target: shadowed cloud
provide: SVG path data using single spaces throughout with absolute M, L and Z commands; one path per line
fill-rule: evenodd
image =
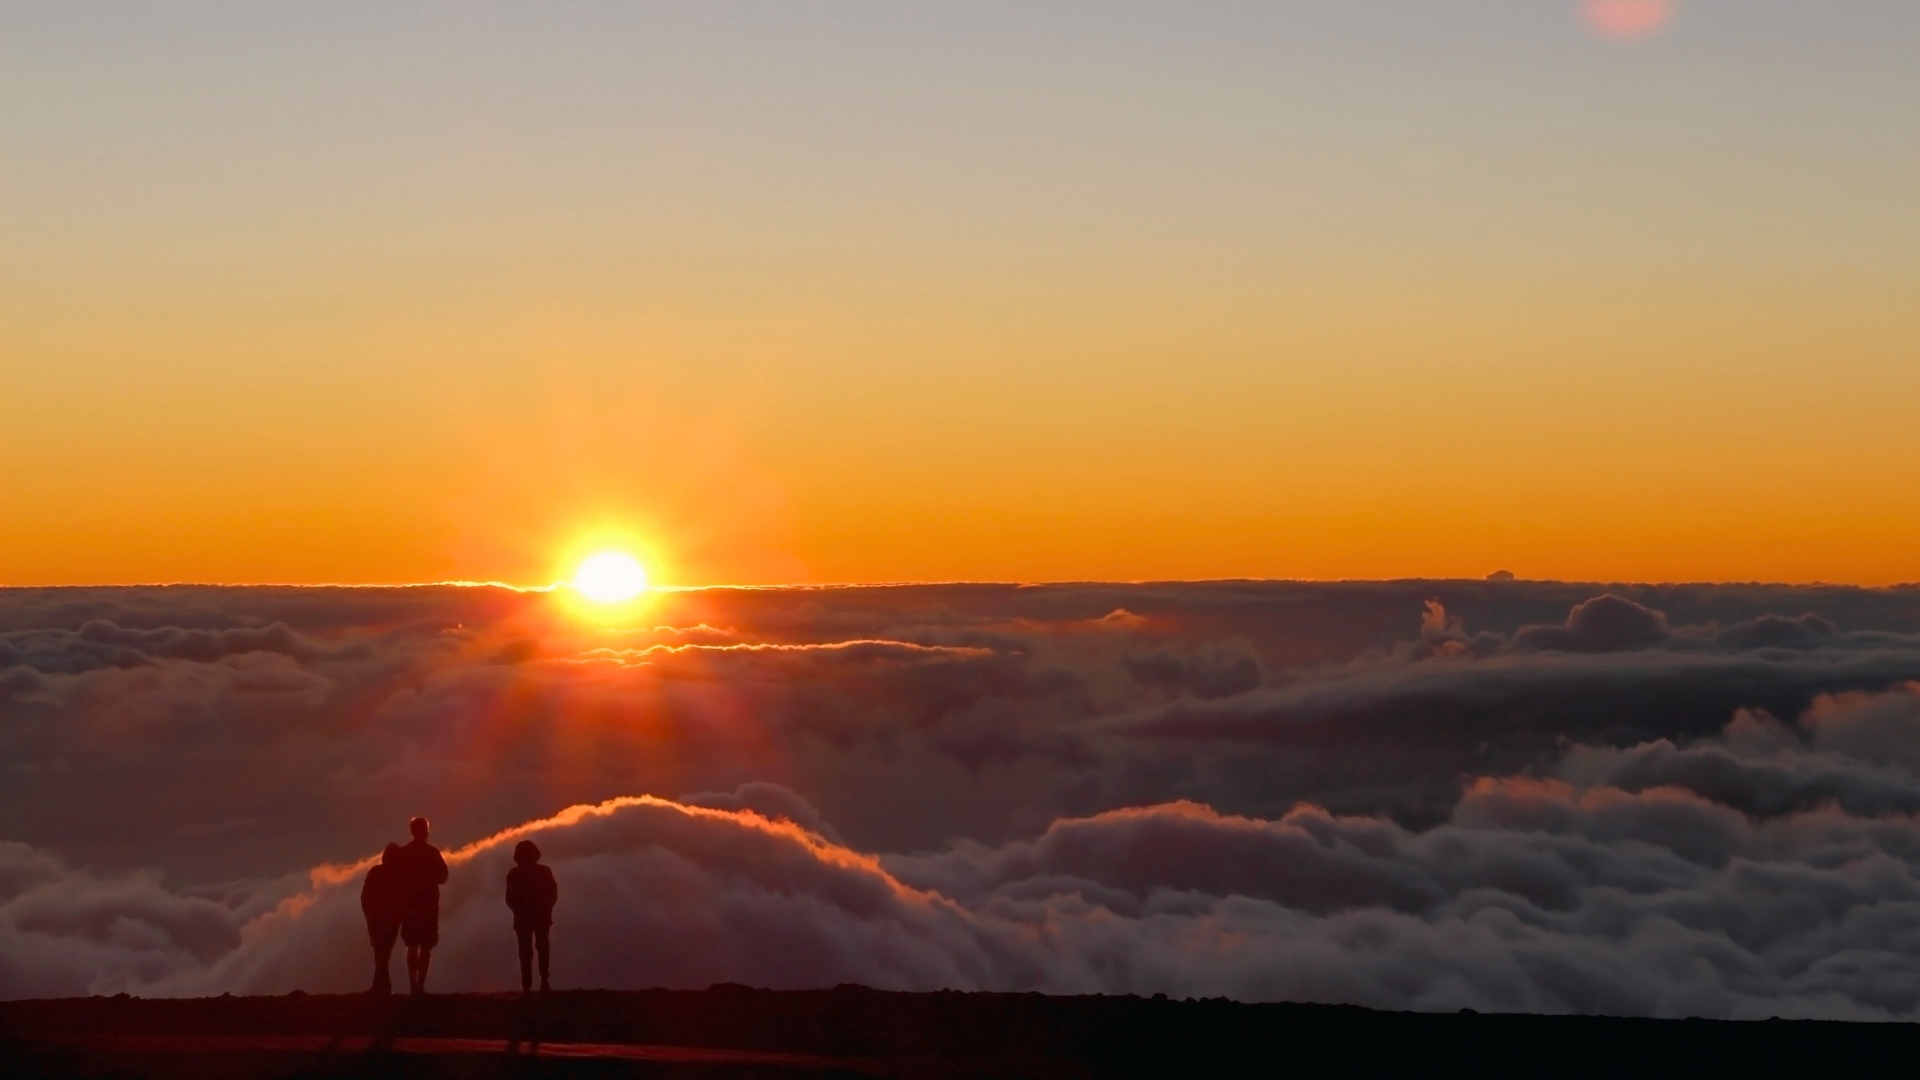
M 573 985 L 835 984 L 1225 995 L 1412 1007 L 1719 1015 L 1913 1016 L 1920 793 L 1920 605 L 1911 591 L 1441 581 L 1321 586 L 1231 581 L 1226 584 L 718 591 L 666 595 L 638 627 L 607 631 L 570 622 L 541 596 L 494 590 L 57 590 L 0 592 L 0 729 L 8 842 L 0 851 L 0 994 L 349 990 L 363 975 L 354 868 L 423 809 L 456 848 L 435 980 L 448 988 L 505 988 L 514 974 L 498 884 L 514 840 L 535 836 L 565 886 L 555 937 L 556 972 Z

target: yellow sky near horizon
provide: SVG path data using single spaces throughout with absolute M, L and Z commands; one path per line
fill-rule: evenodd
M 1920 215 L 1909 196 L 1920 165 L 1902 95 L 1920 88 L 1892 46 L 1916 21 L 1894 6 L 1859 4 L 1851 25 L 1803 25 L 1787 7 L 1698 3 L 1653 41 L 1600 43 L 1570 13 L 1469 25 L 1376 25 L 1335 12 L 1210 10 L 1206 28 L 1141 5 L 1137 24 L 1088 27 L 1062 15 L 713 12 L 645 4 L 590 25 L 505 10 L 452 27 L 348 4 L 338 12 L 103 31 L 46 8 L 12 26 L 0 89 L 8 194 L 0 220 L 0 583 L 553 581 L 593 545 L 632 547 L 665 583 L 1468 576 L 1889 583 L 1920 580 L 1920 424 Z

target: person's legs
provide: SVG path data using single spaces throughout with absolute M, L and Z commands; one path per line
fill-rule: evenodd
M 403 918 L 401 927 L 400 938 L 405 948 L 405 960 L 407 970 L 409 993 L 417 993 L 419 988 L 418 969 L 418 947 L 421 940 L 417 920 L 410 918 Z
M 401 928 L 401 938 L 406 943 L 410 990 L 413 995 L 422 994 L 430 965 L 431 951 L 438 941 L 437 926 L 437 911 L 430 914 L 414 914 L 404 919 Z
M 529 928 L 515 927 L 517 941 L 520 975 L 523 992 L 532 990 L 532 968 L 535 931 Z M 541 957 L 544 962 L 544 949 Z
M 542 991 L 550 989 L 550 927 L 543 926 L 533 931 L 533 941 L 538 954 L 538 964 Z M 523 974 L 527 968 L 523 958 Z M 523 975 L 523 983 L 530 981 Z
M 376 993 L 387 993 L 391 992 L 390 962 L 397 935 L 398 927 L 369 927 L 374 957 L 374 975 L 371 990 Z

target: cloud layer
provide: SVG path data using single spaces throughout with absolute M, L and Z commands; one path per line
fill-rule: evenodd
M 0 996 L 352 989 L 368 980 L 354 865 L 423 811 L 454 850 L 437 984 L 502 989 L 514 975 L 501 883 L 514 840 L 534 835 L 563 883 L 555 966 L 567 984 L 960 987 L 1346 1001 L 1379 1006 L 1734 1016 L 1913 1017 L 1920 1006 L 1920 825 L 1920 599 L 1906 591 L 1590 587 L 1516 583 L 1397 583 L 1344 586 L 1226 583 L 1216 585 L 760 590 L 664 596 L 645 626 L 605 630 L 570 621 L 541 596 L 493 590 L 52 590 L 0 593 L 0 821 Z

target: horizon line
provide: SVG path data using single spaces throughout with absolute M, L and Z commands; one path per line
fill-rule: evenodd
M 1245 583 L 1339 585 L 1427 583 L 1665 587 L 1693 586 L 1855 589 L 1869 591 L 1920 590 L 1920 579 L 1876 585 L 1822 580 L 1703 579 L 1634 580 L 1630 579 L 1424 576 L 1338 578 L 1235 576 L 1191 578 L 935 579 L 907 579 L 868 581 L 761 583 L 650 584 L 646 593 L 685 593 L 715 591 L 827 591 L 831 590 L 985 586 L 1028 588 L 1106 585 L 1113 586 L 1194 585 Z M 328 589 L 349 590 L 454 588 L 499 589 L 516 593 L 552 593 L 570 586 L 564 581 L 538 585 L 519 585 L 497 580 L 446 579 L 415 582 L 214 582 L 206 581 L 90 582 L 47 584 L 0 584 L 0 592 L 69 589 Z

